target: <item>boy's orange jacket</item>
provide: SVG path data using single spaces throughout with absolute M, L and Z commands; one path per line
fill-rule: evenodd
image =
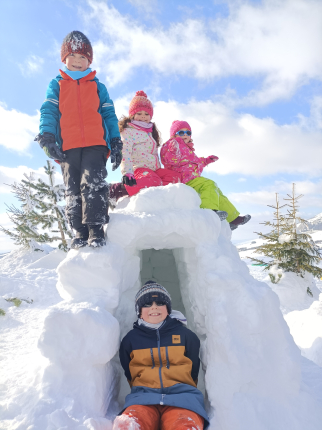
M 118 122 L 115 112 L 113 103 L 109 96 L 105 86 L 99 82 L 95 76 L 97 72 L 93 71 L 80 79 L 73 79 L 66 73 L 60 70 L 60 74 L 50 82 L 46 95 L 46 99 L 41 108 L 40 133 L 48 132 L 55 135 L 57 144 L 61 147 L 63 151 L 74 148 L 98 145 L 107 145 L 110 149 L 110 139 L 120 136 L 118 128 Z

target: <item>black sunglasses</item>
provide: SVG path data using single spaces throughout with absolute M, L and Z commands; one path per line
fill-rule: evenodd
M 155 303 L 158 307 L 166 305 L 166 303 L 162 301 L 156 301 Z M 142 307 L 148 308 L 152 306 L 154 302 L 147 302 L 149 303 L 145 303 Z

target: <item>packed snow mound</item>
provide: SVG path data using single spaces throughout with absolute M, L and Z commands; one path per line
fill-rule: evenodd
M 303 310 L 309 308 L 313 302 L 319 298 L 320 291 L 316 286 L 313 274 L 305 273 L 304 277 L 298 276 L 292 272 L 284 272 L 280 269 L 272 267 L 269 272 L 274 275 L 276 280 L 280 274 L 281 277 L 277 284 L 270 282 L 270 278 L 268 275 L 264 280 L 279 297 L 281 310 L 284 315 L 295 310 Z M 307 293 L 308 287 L 312 293 L 313 297 Z
M 296 343 L 300 348 L 303 356 L 311 360 L 322 367 L 322 294 L 320 294 L 319 300 L 313 302 L 309 309 L 291 312 L 286 315 L 285 318 L 290 328 L 291 333 Z
M 132 197 L 125 199 L 117 205 L 115 212 L 121 211 L 132 212 L 147 212 L 147 213 L 171 210 L 188 210 L 199 209 L 201 202 L 199 195 L 190 187 L 180 183 L 181 184 L 171 184 L 171 186 L 163 187 L 157 187 L 152 189 L 153 195 L 153 199 L 151 199 L 151 189 L 147 189 Z
M 143 190 L 134 198 L 122 200 L 111 214 L 111 220 L 107 230 L 108 245 L 100 249 L 87 248 L 70 252 L 58 267 L 58 289 L 64 301 L 51 307 L 44 322 L 39 341 L 39 349 L 46 358 L 46 365 L 34 383 L 38 397 L 34 396 L 27 415 L 21 412 L 20 424 L 15 429 L 43 430 L 74 429 L 109 430 L 116 413 L 121 409 L 129 389 L 119 363 L 117 352 L 120 338 L 130 330 L 135 319 L 134 297 L 151 265 L 155 277 L 159 277 L 157 267 L 164 269 L 168 260 L 172 272 L 174 259 L 181 293 L 174 300 L 181 300 L 190 327 L 200 337 L 202 345 L 202 363 L 205 383 L 198 387 L 205 392 L 211 421 L 211 430 L 263 430 L 291 428 L 295 430 L 319 430 L 322 416 L 322 388 L 317 388 L 316 380 L 322 377 L 322 370 L 312 362 L 302 359 L 280 310 L 278 297 L 267 285 L 254 279 L 231 242 L 231 231 L 227 222 L 221 222 L 214 211 L 199 208 L 200 200 L 194 190 L 182 184 Z M 159 255 L 155 250 L 162 250 L 163 260 L 160 266 L 155 260 Z

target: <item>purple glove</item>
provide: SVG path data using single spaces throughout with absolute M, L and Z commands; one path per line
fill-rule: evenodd
M 137 185 L 134 175 L 132 173 L 128 173 L 124 175 L 122 179 L 122 183 L 125 185 L 132 186 Z

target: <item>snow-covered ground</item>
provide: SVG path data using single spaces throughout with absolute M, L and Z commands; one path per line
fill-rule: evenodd
M 163 283 L 172 293 L 174 308 L 185 312 L 189 325 L 199 336 L 202 342 L 202 367 L 200 389 L 205 393 L 213 430 L 304 430 L 320 430 L 322 419 L 322 370 L 320 361 L 321 341 L 321 301 L 316 300 L 306 309 L 282 314 L 278 298 L 267 282 L 260 282 L 267 276 L 261 267 L 253 266 L 246 257 L 254 243 L 249 243 L 247 251 L 238 252 L 231 242 L 231 233 L 227 222 L 221 223 L 213 211 L 199 209 L 199 197 L 191 188 L 178 184 L 143 191 L 136 197 L 123 200 L 112 214 L 108 232 L 108 246 L 99 250 L 85 249 L 67 253 L 55 250 L 45 255 L 20 251 L 13 252 L 0 259 L 0 306 L 7 314 L 0 317 L 1 334 L 0 429 L 13 430 L 110 430 L 113 418 L 121 406 L 129 389 L 120 368 L 117 355 L 119 340 L 130 328 L 135 318 L 133 297 L 143 281 L 151 277 Z M 27 299 L 18 307 L 4 298 Z M 294 342 L 285 320 L 291 325 L 291 333 L 301 347 L 303 358 Z M 303 324 L 298 329 L 296 312 L 302 315 Z M 307 323 L 310 327 L 310 337 L 305 332 Z

